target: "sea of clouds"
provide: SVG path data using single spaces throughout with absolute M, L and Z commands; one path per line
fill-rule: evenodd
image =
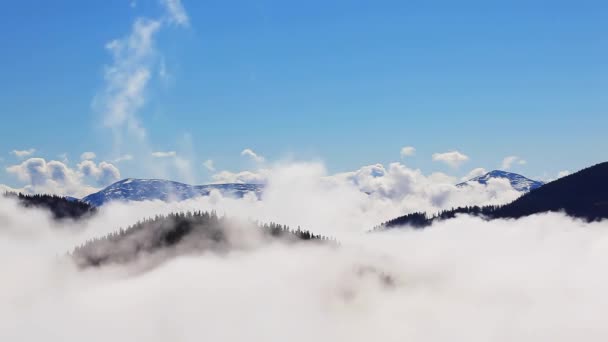
M 608 222 L 585 223 L 557 213 L 537 215 L 518 220 L 484 221 L 478 218 L 464 217 L 436 224 L 425 230 L 404 229 L 372 234 L 368 229 L 389 218 L 403 213 L 403 204 L 408 203 L 412 210 L 436 208 L 433 195 L 442 192 L 424 184 L 410 184 L 412 188 L 426 189 L 395 196 L 377 192 L 384 187 L 375 185 L 369 195 L 330 176 L 319 163 L 288 164 L 273 170 L 263 201 L 249 195 L 242 199 L 223 198 L 218 192 L 209 197 L 170 203 L 157 201 L 110 204 L 101 208 L 98 214 L 90 220 L 75 222 L 54 222 L 46 211 L 20 208 L 13 200 L 0 198 L 0 269 L 4 270 L 0 286 L 0 340 L 5 341 L 142 341 L 314 341 L 402 341 L 406 340 L 427 341 L 570 341 L 583 338 L 587 341 L 604 341 L 608 336 L 603 314 L 608 311 L 608 274 Z M 289 224 L 338 238 L 340 245 L 262 243 L 255 248 L 222 254 L 190 254 L 171 259 L 143 272 L 128 265 L 79 270 L 65 254 L 84 241 L 125 227 L 145 217 L 181 210 L 214 210 L 230 216 Z M 447 205 L 463 200 L 449 192 Z M 384 190 L 393 191 L 389 183 Z

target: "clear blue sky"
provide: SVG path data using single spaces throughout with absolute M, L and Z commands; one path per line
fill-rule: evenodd
M 608 158 L 608 1 L 268 1 L 182 0 L 191 22 L 187 29 L 169 28 L 159 33 L 156 43 L 171 75 L 168 85 L 152 80 L 146 94 L 147 103 L 137 114 L 148 131 L 149 142 L 156 150 L 176 150 L 181 135 L 190 133 L 198 164 L 213 158 L 218 169 L 240 170 L 249 166 L 239 153 L 249 147 L 273 161 L 290 154 L 302 159 L 323 159 L 332 171 L 352 170 L 371 163 L 398 161 L 400 148 L 408 144 L 417 148 L 417 155 L 405 162 L 428 172 L 446 169 L 430 159 L 432 153 L 458 149 L 472 159 L 458 171 L 462 174 L 474 167 L 496 168 L 506 155 L 519 155 L 529 162 L 516 170 L 529 176 L 577 169 Z M 93 97 L 103 88 L 103 68 L 112 62 L 104 44 L 128 34 L 135 17 L 156 17 L 162 10 L 156 0 L 138 0 L 133 8 L 128 1 L 24 0 L 6 2 L 0 15 L 0 112 L 2 117 L 1 168 L 18 162 L 8 151 L 36 147 L 36 155 L 52 160 L 65 151 L 74 162 L 83 151 L 94 151 L 102 160 L 112 152 L 110 131 L 101 127 L 99 113 L 92 108 Z M 148 177 L 130 163 L 119 166 L 124 177 Z M 0 171 L 0 183 L 15 183 L 12 177 Z M 209 177 L 208 172 L 197 166 L 201 183 Z

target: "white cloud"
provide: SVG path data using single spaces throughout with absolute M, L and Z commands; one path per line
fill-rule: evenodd
M 370 194 L 375 198 L 390 200 L 390 205 L 397 208 L 402 212 L 424 211 L 433 212 L 454 207 L 472 205 L 499 204 L 508 202 L 518 197 L 519 193 L 513 189 L 508 182 L 493 182 L 485 186 L 478 184 L 468 187 L 459 188 L 454 185 L 457 178 L 441 173 L 433 173 L 427 176 L 417 169 L 411 169 L 401 163 L 392 163 L 386 168 L 380 164 L 363 167 L 357 171 L 330 176 L 331 179 L 343 179 L 353 183 L 360 191 Z
M 311 219 L 307 219 L 306 215 L 315 216 L 314 211 L 323 211 L 333 207 L 328 203 L 340 203 L 341 208 L 349 211 L 351 220 L 367 221 L 370 225 L 407 213 L 418 211 L 434 212 L 460 206 L 498 204 L 504 204 L 517 198 L 522 194 L 513 189 L 508 181 L 504 180 L 491 181 L 486 185 L 475 183 L 468 187 L 455 187 L 458 178 L 442 173 L 432 173 L 426 176 L 420 169 L 412 169 L 400 163 L 392 163 L 387 166 L 380 164 L 368 165 L 354 171 L 335 174 L 328 174 L 323 165 L 316 163 L 289 163 L 252 171 L 243 171 L 239 172 L 221 171 L 212 176 L 215 183 L 258 183 L 267 184 L 264 194 L 265 202 L 275 197 L 284 199 L 293 196 L 298 198 L 298 203 L 284 203 L 280 205 L 291 205 L 302 210 L 303 214 L 297 216 L 302 220 L 313 224 Z M 348 229 L 347 225 L 340 223 L 340 227 Z M 307 197 L 308 191 L 315 194 Z
M 203 162 L 203 165 L 207 170 L 211 171 L 215 171 L 214 161 L 210 159 L 207 160 Z
M 517 156 L 508 156 L 504 158 L 502 162 L 501 167 L 503 170 L 509 170 L 512 166 L 514 164 L 524 165 L 527 163 L 526 160 L 524 160 Z
M 81 154 L 80 158 L 82 161 L 87 160 L 92 160 L 96 158 L 96 154 L 93 152 L 85 152 Z
M 429 175 L 428 174 L 428 178 L 431 182 L 441 184 L 454 184 L 459 180 L 455 177 L 441 172 L 434 172 Z
M 69 195 L 79 197 L 84 196 L 97 190 L 97 188 L 88 184 L 87 179 L 93 180 L 97 186 L 101 186 L 106 185 L 120 178 L 120 172 L 114 165 L 104 162 L 97 164 L 89 160 L 82 161 L 75 170 L 63 163 L 55 160 L 47 161 L 42 158 L 30 158 L 19 164 L 10 166 L 6 169 L 8 173 L 15 175 L 17 179 L 25 184 L 22 190 L 28 193 L 46 193 L 62 195 Z
M 557 177 L 558 179 L 570 175 L 571 172 L 567 170 L 563 170 L 563 171 L 558 172 L 558 176 Z
M 454 168 L 458 167 L 463 163 L 469 160 L 469 157 L 462 153 L 458 151 L 449 151 L 451 152 L 439 153 L 434 153 L 431 160 L 444 163 Z
M 59 194 L 82 194 L 80 180 L 77 172 L 71 169 L 61 162 L 52 160 L 48 162 L 42 158 L 30 158 L 17 165 L 10 166 L 6 169 L 8 173 L 15 175 L 20 181 L 27 184 L 24 188 L 26 192 L 41 192 Z
M 185 26 L 186 28 L 189 24 L 189 18 L 180 0 L 161 0 L 161 2 L 165 7 L 167 11 L 168 21 L 173 24 L 180 26 Z
M 34 153 L 35 153 L 36 149 L 32 148 L 25 150 L 13 150 L 11 153 L 16 156 L 20 158 L 28 157 Z
M 126 155 L 122 155 L 115 159 L 114 160 L 115 163 L 118 163 L 124 161 L 128 161 L 133 160 L 133 156 L 129 154 L 124 154 Z
M 401 149 L 400 154 L 402 158 L 415 155 L 416 150 L 414 147 L 410 146 L 406 146 Z
M 85 160 L 78 164 L 78 169 L 81 174 L 86 177 L 91 177 L 100 186 L 105 186 L 120 180 L 120 173 L 118 169 L 112 164 L 106 162 L 102 162 L 97 164 L 90 160 Z
M 19 180 L 30 183 L 35 186 L 44 184 L 49 180 L 65 183 L 72 183 L 76 182 L 76 173 L 61 162 L 52 160 L 48 162 L 42 158 L 31 158 L 24 161 L 20 164 L 9 166 L 6 171 L 17 176 Z
M 174 151 L 157 151 L 151 153 L 151 156 L 157 158 L 169 158 L 176 157 L 177 153 Z
M 263 156 L 256 154 L 252 149 L 246 148 L 241 153 L 242 156 L 246 156 L 251 158 L 251 159 L 257 163 L 261 163 L 265 160 Z

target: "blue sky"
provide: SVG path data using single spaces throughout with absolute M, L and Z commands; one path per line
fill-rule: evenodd
M 166 25 L 155 35 L 151 78 L 142 95 L 146 101 L 134 114 L 147 132 L 146 151 L 187 151 L 195 182 L 208 182 L 212 173 L 201 165 L 210 158 L 218 170 L 243 170 L 253 166 L 240 152 L 247 147 L 271 161 L 286 158 L 323 160 L 332 172 L 354 170 L 364 165 L 399 161 L 402 146 L 415 146 L 416 154 L 404 162 L 427 172 L 443 171 L 462 176 L 475 167 L 498 168 L 505 156 L 516 155 L 528 161 L 512 169 L 531 177 L 552 176 L 561 170 L 575 170 L 607 159 L 608 104 L 608 2 L 597 1 L 182 1 L 190 25 Z M 23 161 L 9 151 L 36 148 L 34 156 L 58 160 L 65 152 L 73 168 L 82 152 L 94 151 L 100 160 L 112 161 L 118 156 L 114 131 L 103 124 L 105 115 L 93 103 L 105 89 L 104 68 L 113 64 L 106 43 L 128 36 L 136 18 L 161 18 L 164 10 L 158 1 L 22 1 L 6 3 L 0 17 L 0 76 L 0 111 L 2 118 L 0 183 L 18 185 L 17 179 L 3 169 Z M 149 169 L 137 162 L 141 148 L 132 149 L 124 142 L 119 152 L 132 154 L 135 159 L 118 164 L 122 177 L 151 177 Z M 432 160 L 432 154 L 455 150 L 470 157 L 458 170 Z M 183 180 L 183 175 L 169 171 L 167 177 Z M 166 76 L 157 76 L 163 63 Z

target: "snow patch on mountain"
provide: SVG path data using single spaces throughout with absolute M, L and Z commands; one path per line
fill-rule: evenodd
M 507 179 L 515 190 L 522 192 L 527 192 L 535 189 L 540 187 L 546 183 L 540 181 L 532 180 L 523 176 L 519 174 L 498 170 L 494 170 L 481 176 L 473 178 L 464 183 L 457 184 L 458 187 L 466 186 L 474 182 L 486 185 L 490 179 L 499 179 L 497 178 Z

